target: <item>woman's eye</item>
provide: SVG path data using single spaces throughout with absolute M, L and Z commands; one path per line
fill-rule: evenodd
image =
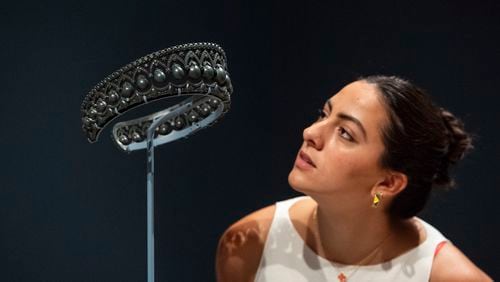
M 344 133 L 346 134 L 343 136 L 347 136 L 348 137 L 343 137 L 343 138 L 348 140 L 349 141 L 353 142 L 354 140 L 351 136 L 344 128 L 340 127 L 339 126 L 340 133 L 341 131 L 341 137 L 343 132 Z
M 339 127 L 339 128 L 341 134 L 339 135 L 343 136 L 343 138 L 351 142 L 352 142 L 356 141 L 352 137 L 343 127 Z M 321 120 L 327 116 L 327 115 L 323 109 L 318 109 L 318 117 L 317 121 Z

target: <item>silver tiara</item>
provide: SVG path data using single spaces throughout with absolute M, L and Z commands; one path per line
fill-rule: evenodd
M 82 128 L 89 142 L 96 142 L 100 133 L 111 121 L 127 111 L 142 105 L 165 98 L 180 97 L 187 97 L 179 103 L 162 111 L 129 121 L 116 123 L 112 130 L 112 137 L 119 148 L 125 151 L 132 151 L 147 148 L 148 129 L 153 126 L 154 130 L 152 138 L 154 146 L 170 142 L 193 133 L 198 130 L 216 123 L 230 108 L 230 97 L 233 90 L 227 67 L 226 56 L 222 48 L 215 43 L 191 43 L 172 47 L 149 54 L 134 61 L 114 72 L 99 83 L 87 94 L 81 106 L 82 122 Z

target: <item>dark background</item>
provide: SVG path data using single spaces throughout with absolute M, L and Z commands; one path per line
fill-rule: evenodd
M 215 281 L 214 258 L 218 238 L 228 226 L 246 214 L 280 200 L 299 195 L 287 185 L 287 176 L 302 141 L 302 129 L 315 119 L 316 110 L 331 95 L 358 76 L 376 73 L 401 75 L 428 90 L 438 103 L 462 118 L 468 130 L 480 136 L 475 151 L 453 170 L 460 187 L 450 193 L 435 193 L 421 217 L 435 226 L 491 277 L 500 277 L 499 225 L 494 206 L 500 196 L 497 163 L 499 159 L 498 138 L 498 67 L 500 63 L 500 3 L 491 0 L 478 2 L 434 1 L 428 4 L 390 2 L 365 4 L 342 1 L 290 3 L 277 1 L 259 4 L 252 1 L 162 1 L 59 3 L 48 4 L 15 2 L 3 3 L 0 9 L 2 101 L 0 105 L 2 157 L 0 175 L 0 281 L 146 281 L 146 156 L 144 151 L 126 154 L 116 149 L 109 137 L 109 125 L 96 144 L 88 144 L 81 130 L 80 105 L 87 92 L 104 77 L 132 60 L 151 52 L 181 43 L 207 41 L 218 43 L 225 49 L 234 88 L 232 109 L 220 123 L 189 138 L 156 149 L 156 251 L 157 281 Z

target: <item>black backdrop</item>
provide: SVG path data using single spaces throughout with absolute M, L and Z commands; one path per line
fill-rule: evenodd
M 500 4 L 492 0 L 477 4 L 437 1 L 427 4 L 391 2 L 364 4 L 342 1 L 290 3 L 277 1 L 259 4 L 251 1 L 162 1 L 59 3 L 16 2 L 4 3 L 0 9 L 2 84 L 0 112 L 3 128 L 0 141 L 2 151 L 0 177 L 0 281 L 146 281 L 146 152 L 122 153 L 111 142 L 108 129 L 96 144 L 88 144 L 80 128 L 80 105 L 86 93 L 102 78 L 135 58 L 166 47 L 187 42 L 208 41 L 219 43 L 227 52 L 229 69 L 235 89 L 231 110 L 221 122 L 187 139 L 159 147 L 156 152 L 156 252 L 158 281 L 215 281 L 214 258 L 218 238 L 230 224 L 254 210 L 298 194 L 287 186 L 287 176 L 300 145 L 303 128 L 315 118 L 315 110 L 333 93 L 357 76 L 375 73 L 394 74 L 409 78 L 430 92 L 437 102 L 463 119 L 468 129 L 480 136 L 476 150 L 454 170 L 460 188 L 446 194 L 435 194 L 421 216 L 439 229 L 479 266 L 493 277 L 499 277 L 499 224 L 493 204 L 499 198 L 497 164 L 499 153 L 497 146 L 499 113 L 498 70 L 500 63 Z

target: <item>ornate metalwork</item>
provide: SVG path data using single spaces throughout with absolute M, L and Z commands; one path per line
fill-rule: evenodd
M 155 145 L 166 143 L 176 139 L 164 137 L 170 134 L 174 136 L 178 132 L 193 125 L 199 125 L 204 119 L 211 120 L 206 126 L 212 125 L 230 109 L 230 96 L 233 90 L 227 67 L 225 54 L 221 47 L 212 43 L 191 43 L 176 46 L 155 52 L 128 64 L 107 77 L 93 88 L 85 98 L 81 106 L 83 129 L 89 142 L 96 142 L 102 129 L 114 119 L 129 110 L 160 99 L 183 96 L 195 96 L 199 98 L 193 101 L 193 107 L 172 117 L 169 121 L 156 128 Z M 113 138 L 121 150 L 129 151 L 146 147 L 146 127 L 152 123 L 154 114 L 132 122 L 118 123 L 113 130 Z

